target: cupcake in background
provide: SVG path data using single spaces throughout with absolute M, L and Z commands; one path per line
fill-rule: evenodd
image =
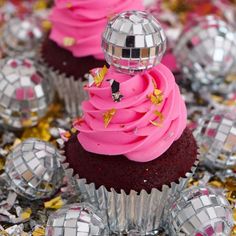
M 46 65 L 50 68 L 50 72 L 54 80 L 60 98 L 64 100 L 67 112 L 74 117 L 80 115 L 81 113 L 80 105 L 86 96 L 83 90 L 83 86 L 87 81 L 87 73 L 93 68 L 102 66 L 106 64 L 101 47 L 101 36 L 109 18 L 118 13 L 128 10 L 143 10 L 142 0 L 112 0 L 108 1 L 102 0 L 99 1 L 95 0 L 72 0 L 68 1 L 62 0 L 55 0 L 55 4 L 50 15 L 50 20 L 52 23 L 52 28 L 50 33 L 42 45 L 41 52 L 41 57 Z
M 158 22 L 153 16 L 141 11 L 128 11 L 116 16 L 110 20 L 103 35 L 102 44 L 107 62 L 112 66 L 106 71 L 100 67 L 91 71 L 91 81 L 86 88 L 90 98 L 82 103 L 83 117 L 75 121 L 74 128 L 79 132 L 71 136 L 67 141 L 64 148 L 66 159 L 69 165 L 79 177 L 77 181 L 81 200 L 92 203 L 101 210 L 104 219 L 109 226 L 110 233 L 122 234 L 134 232 L 138 235 L 152 235 L 161 226 L 163 211 L 168 198 L 177 197 L 184 188 L 195 167 L 197 156 L 197 145 L 191 132 L 186 126 L 186 108 L 173 74 L 167 67 L 160 63 L 166 48 L 166 37 L 162 28 Z

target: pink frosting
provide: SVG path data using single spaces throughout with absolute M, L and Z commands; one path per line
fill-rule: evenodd
M 53 40 L 59 45 L 71 51 L 75 57 L 81 57 L 85 56 L 92 55 L 99 59 L 103 59 L 104 55 L 101 48 L 101 36 L 104 30 L 108 20 L 108 18 L 115 14 L 128 10 L 144 10 L 144 6 L 142 4 L 142 0 L 74 0 L 55 0 L 55 6 L 52 10 L 50 17 L 50 19 L 53 25 L 50 37 Z M 75 44 L 71 46 L 63 46 L 63 42 L 66 37 L 69 37 L 75 39 Z
M 128 159 L 139 162 L 146 162 L 155 159 L 165 152 L 171 145 L 176 140 L 180 137 L 186 125 L 186 107 L 181 97 L 180 92 L 173 75 L 166 66 L 161 64 L 146 72 L 132 76 L 116 72 L 113 68 L 109 69 L 100 87 L 93 85 L 86 88 L 90 96 L 89 100 L 83 102 L 82 107 L 84 114 L 82 122 L 75 122 L 74 126 L 79 132 L 78 139 L 81 144 L 87 151 L 99 154 L 112 155 L 117 155 L 121 154 L 125 155 Z M 108 80 L 113 79 L 120 83 L 120 93 L 125 97 L 119 102 L 114 102 L 112 98 L 111 86 Z M 158 89 L 162 91 L 163 95 L 163 99 L 161 103 L 157 105 L 151 102 L 150 97 L 155 88 L 155 82 Z M 114 108 L 117 111 L 106 128 L 104 125 L 103 114 L 107 111 Z M 158 117 L 153 113 L 157 110 L 162 113 L 164 118 L 158 127 L 149 121 L 155 121 Z

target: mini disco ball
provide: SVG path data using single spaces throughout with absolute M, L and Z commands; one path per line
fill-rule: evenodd
M 171 236 L 207 236 L 211 235 L 220 236 L 226 236 L 230 235 L 231 230 L 233 226 L 233 218 L 231 209 L 229 204 L 225 197 L 219 194 L 214 193 L 214 191 L 210 189 L 203 187 L 192 187 L 183 191 L 180 197 L 172 204 L 168 210 L 167 218 L 168 224 L 169 232 Z
M 5 178 L 10 188 L 20 195 L 31 200 L 47 198 L 51 196 L 58 190 L 62 183 L 64 172 L 61 163 L 62 157 L 59 152 L 54 146 L 47 142 L 42 141 L 37 139 L 32 138 L 28 139 L 20 144 L 8 155 L 6 159 L 5 170 Z
M 230 73 L 232 66 L 236 59 L 236 35 L 232 27 L 227 23 L 218 17 L 211 15 L 198 18 L 186 26 L 180 36 L 174 51 L 176 58 L 185 78 L 191 81 L 191 83 L 193 90 L 197 90 L 204 85 L 208 85 L 208 89 L 215 89 L 216 86 L 224 81 L 225 76 Z
M 0 116 L 4 121 L 5 124 L 10 127 L 15 129 L 19 129 L 36 125 L 40 119 L 48 112 L 49 106 L 52 102 L 54 95 L 54 91 L 53 87 L 51 83 L 48 79 L 44 70 L 42 66 L 39 64 L 27 59 L 8 58 L 0 61 Z
M 66 236 L 95 236 L 110 235 L 105 233 L 105 225 L 98 211 L 91 205 L 87 203 L 76 203 L 74 204 L 68 205 L 60 209 L 54 213 L 50 215 L 47 223 L 46 232 L 46 236 L 57 236 L 61 235 Z
M 0 43 L 2 49 L 6 56 L 10 56 L 13 57 L 15 56 L 22 57 L 34 58 L 37 52 L 36 48 L 39 44 L 39 43 L 43 37 L 43 32 L 41 27 L 36 19 L 31 17 L 31 18 L 22 19 L 18 18 L 13 18 L 8 21 L 5 25 L 1 36 Z
M 194 132 L 197 141 L 199 146 L 201 160 L 211 167 L 224 169 L 233 168 L 236 166 L 236 113 L 232 111 L 213 111 L 213 112 L 202 117 L 197 128 Z
M 166 37 L 162 28 L 160 24 L 152 15 L 145 12 L 139 11 L 128 11 L 120 14 L 111 19 L 108 23 L 102 38 L 102 45 L 105 55 L 105 57 L 108 63 L 113 66 L 120 71 L 132 74 L 136 72 L 151 68 L 159 63 L 166 49 Z

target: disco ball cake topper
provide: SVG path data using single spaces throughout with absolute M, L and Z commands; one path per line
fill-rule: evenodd
M 105 55 L 107 62 L 118 70 L 122 72 L 130 74 L 151 68 L 158 64 L 161 60 L 166 48 L 166 37 L 162 28 L 159 22 L 150 14 L 145 12 L 139 11 L 128 11 L 117 15 L 109 21 L 106 28 L 102 38 L 102 45 Z
M 36 46 L 38 45 L 40 41 L 43 37 L 43 31 L 39 23 L 36 18 L 30 17 L 32 18 L 19 19 L 21 18 L 13 18 L 8 21 L 3 29 L 2 36 L 0 41 L 1 47 L 4 53 L 8 56 L 28 57 L 33 58 L 35 55 L 37 50 L 35 50 Z
M 192 89 L 197 90 L 204 85 L 215 85 L 213 86 L 207 86 L 208 90 L 213 89 L 219 84 L 224 81 L 225 76 L 230 73 L 231 69 L 236 58 L 236 36 L 232 27 L 226 22 L 217 16 L 211 15 L 197 18 L 189 23 L 184 29 L 180 36 L 174 51 L 176 58 L 185 78 L 191 81 Z
M 53 98 L 54 94 L 52 85 L 50 81 L 47 77 L 43 67 L 39 64 L 27 59 L 7 58 L 0 61 L 0 117 L 3 118 L 5 124 L 14 129 L 19 129 L 36 125 L 40 118 L 44 116 L 48 110 Z
M 63 158 L 60 154 L 58 150 L 51 144 L 47 142 L 32 138 L 26 140 L 18 145 L 6 158 L 5 171 L 4 175 L 7 182 L 11 189 L 20 195 L 26 198 L 33 200 L 47 198 L 51 196 L 58 190 L 62 183 L 63 179 L 64 171 L 62 167 L 61 162 Z

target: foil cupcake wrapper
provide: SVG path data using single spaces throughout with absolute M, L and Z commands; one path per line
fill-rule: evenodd
M 88 82 L 87 77 L 85 74 L 83 78 L 80 78 L 76 79 L 74 76 L 69 77 L 62 73 L 61 74 L 59 70 L 56 70 L 46 62 L 42 55 L 41 50 L 41 46 L 38 51 L 38 54 L 41 62 L 47 67 L 48 73 L 53 82 L 55 88 L 58 94 L 60 100 L 61 99 L 64 103 L 66 112 L 73 118 L 77 117 L 82 115 L 82 111 L 81 106 L 82 102 L 88 97 L 87 93 L 84 91 L 84 87 L 87 83 Z
M 105 186 L 101 186 L 97 190 L 94 183 L 87 183 L 86 179 L 79 178 L 79 175 L 73 175 L 73 169 L 69 168 L 69 163 L 64 162 L 64 167 L 69 174 L 73 177 L 74 185 L 78 192 L 81 201 L 90 203 L 100 210 L 103 218 L 106 223 L 109 232 L 109 236 L 113 234 L 118 235 L 128 234 L 129 235 L 157 235 L 161 228 L 165 226 L 166 219 L 164 213 L 166 206 L 179 197 L 184 188 L 185 189 L 189 179 L 195 171 L 198 164 L 198 159 L 197 159 L 189 172 L 186 173 L 184 177 L 179 178 L 178 181 L 171 183 L 170 186 L 163 185 L 162 190 L 160 190 L 153 188 L 149 194 L 144 190 L 138 193 L 132 189 L 128 195 L 122 189 L 119 194 L 112 188 L 108 191 Z M 65 156 L 63 160 L 67 160 Z

